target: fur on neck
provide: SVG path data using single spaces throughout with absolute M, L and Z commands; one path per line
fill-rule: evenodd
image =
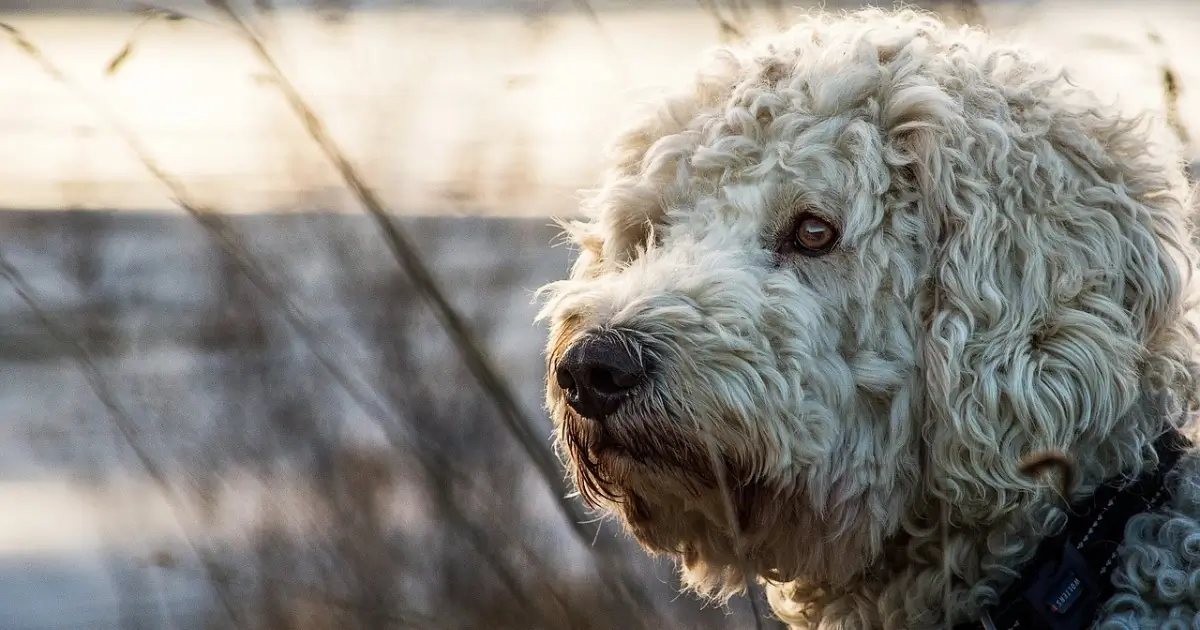
M 1052 482 L 1030 496 L 1025 506 L 987 527 L 960 526 L 947 521 L 935 506 L 905 522 L 900 533 L 891 540 L 891 552 L 866 570 L 851 584 L 841 587 L 798 581 L 780 583 L 762 579 L 775 615 L 791 626 L 809 628 L 880 628 L 888 630 L 914 630 L 939 628 L 979 618 L 983 611 L 998 602 L 1006 587 L 1019 577 L 1021 566 L 1033 558 L 1041 541 L 1062 531 L 1068 520 L 1066 505 L 1088 497 L 1100 484 L 1115 477 L 1134 478 L 1159 462 L 1152 443 L 1163 432 L 1177 426 L 1182 410 L 1175 398 L 1167 393 L 1146 393 L 1125 414 L 1110 438 L 1096 444 L 1080 445 L 1074 452 L 1088 455 L 1077 458 L 1077 481 L 1072 496 L 1063 498 Z

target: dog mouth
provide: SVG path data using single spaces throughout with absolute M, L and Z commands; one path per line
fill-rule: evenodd
M 641 521 L 649 519 L 649 507 L 660 494 L 697 497 L 709 493 L 718 487 L 711 454 L 701 442 L 681 427 L 681 423 L 657 415 L 621 414 L 609 418 L 603 423 L 585 418 L 567 407 L 559 417 L 558 440 L 581 498 L 592 508 L 611 508 L 621 504 Z
M 574 455 L 585 456 L 587 460 L 620 463 L 626 465 L 638 465 L 648 468 L 675 467 L 692 468 L 682 455 L 684 451 L 695 451 L 686 437 L 677 430 L 662 430 L 669 420 L 645 416 L 611 418 L 604 422 L 598 422 L 581 416 L 573 411 L 567 411 L 568 418 L 560 430 Z
M 625 437 L 585 419 L 576 417 L 573 422 L 562 430 L 562 435 L 575 466 L 591 468 L 594 477 L 614 480 L 616 476 L 623 477 L 632 472 L 634 468 L 645 467 L 654 461 L 654 455 L 636 443 L 630 444 Z M 623 474 L 617 475 L 620 470 Z

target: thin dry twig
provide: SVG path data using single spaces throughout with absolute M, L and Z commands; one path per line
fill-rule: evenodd
M 751 608 L 755 630 L 763 630 L 762 622 L 763 616 L 758 603 L 753 580 L 749 577 L 755 574 L 749 562 L 746 558 L 746 551 L 740 525 L 726 473 L 726 468 L 723 463 L 716 446 L 712 440 L 705 440 L 706 446 L 725 514 L 735 546 L 735 554 L 742 563 L 741 572 L 745 581 L 746 597 Z
M 986 20 L 983 14 L 982 8 L 978 0 L 952 0 L 949 4 L 954 10 L 955 16 L 962 24 L 981 26 L 986 25 Z
M 1147 36 L 1156 49 L 1159 55 L 1159 72 L 1164 96 L 1165 116 L 1167 124 L 1185 148 L 1191 145 L 1191 137 L 1186 125 L 1183 120 L 1180 104 L 1182 89 L 1178 73 L 1170 62 L 1166 49 L 1165 42 L 1159 33 L 1153 29 L 1148 29 Z
M 609 50 L 609 54 L 617 68 L 621 77 L 628 77 L 628 72 L 620 52 L 619 48 L 611 34 L 601 21 L 599 15 L 591 5 L 590 0 L 572 0 L 577 9 L 587 17 L 601 37 L 605 45 Z
M 132 152 L 147 171 L 169 190 L 175 203 L 204 228 L 225 255 L 234 262 L 260 294 L 267 298 L 325 370 L 362 410 L 386 426 L 391 415 L 370 393 L 372 388 L 342 369 L 324 349 L 319 337 L 298 306 L 282 291 L 278 289 L 268 273 L 256 262 L 239 236 L 221 214 L 193 201 L 183 183 L 162 169 L 140 142 L 138 136 L 101 102 L 93 98 L 60 70 L 34 43 L 10 25 L 0 23 L 0 29 L 9 34 L 19 48 L 41 66 L 46 73 L 96 109 Z
M 392 428 L 395 424 L 371 387 L 340 368 L 325 350 L 315 330 L 300 310 L 285 293 L 277 288 L 269 276 L 253 258 L 239 236 L 220 214 L 190 200 L 184 185 L 160 167 L 141 143 L 136 135 L 123 124 L 121 119 L 88 94 L 67 76 L 30 40 L 10 25 L 0 22 L 0 29 L 10 35 L 16 45 L 42 67 L 48 75 L 74 92 L 83 100 L 95 107 L 136 156 L 148 172 L 171 192 L 175 203 L 204 228 L 221 250 L 247 278 L 263 297 L 269 300 L 321 366 L 361 410 L 377 421 L 394 444 L 401 439 Z M 437 446 L 422 443 L 412 450 L 421 458 L 432 458 L 437 452 Z M 452 468 L 447 471 L 457 477 L 468 477 L 463 473 Z M 152 460 L 143 452 L 140 458 L 152 465 Z M 128 441 L 134 439 L 130 433 L 122 432 Z
M 124 125 L 120 118 L 111 112 L 72 81 L 27 38 L 9 25 L 0 24 L 0 28 L 9 35 L 13 42 L 53 78 L 96 108 L 132 151 L 151 175 L 171 192 L 174 201 L 205 229 L 222 251 L 250 281 L 264 298 L 279 311 L 317 361 L 367 414 L 380 419 L 389 440 L 396 442 L 396 434 L 388 419 L 389 413 L 365 391 L 372 388 L 360 385 L 340 368 L 323 350 L 311 326 L 300 311 L 274 283 L 253 257 L 239 236 L 219 213 L 190 200 L 186 189 L 181 182 L 162 169 L 142 145 L 137 136 Z M 438 469 L 456 479 L 472 480 L 470 476 L 450 465 L 437 448 L 426 444 L 420 444 L 412 450 L 419 460 Z M 282 73 L 271 63 L 277 83 L 295 97 L 294 105 L 298 103 L 309 115 L 304 117 L 306 124 L 314 124 L 319 132 L 315 139 L 325 138 L 324 148 L 332 148 L 334 157 L 342 155 L 323 132 L 319 121 L 303 103 L 293 87 L 282 78 Z M 380 227 L 393 247 L 408 245 L 403 236 L 375 200 L 368 208 L 380 223 Z M 370 202 L 375 197 L 354 173 L 348 162 L 343 158 L 334 162 L 348 172 L 353 188 Z M 640 606 L 648 606 L 644 593 L 637 589 L 630 589 L 620 579 L 612 586 L 625 596 L 633 598 Z M 552 472 L 556 469 L 552 464 L 548 472 L 543 465 L 538 470 L 552 487 L 559 487 L 553 482 L 560 478 Z M 582 533 L 583 519 L 572 517 L 570 523 L 577 534 Z M 570 517 L 574 512 L 561 492 L 557 498 Z M 131 447 L 137 449 L 139 445 L 130 433 L 125 436 Z M 144 451 L 141 457 L 153 467 L 154 463 Z M 225 585 L 224 581 L 213 578 L 213 585 Z M 248 38 L 256 39 L 252 31 L 245 29 Z M 431 273 L 422 277 L 432 284 Z M 443 298 L 442 309 L 451 309 Z M 205 570 L 215 570 L 206 561 Z M 532 453 L 542 452 L 535 444 Z M 511 407 L 515 407 L 515 398 L 511 398 Z M 584 532 L 585 544 L 589 536 Z M 617 568 L 614 573 L 624 575 Z M 416 256 L 409 246 L 408 251 Z
M 137 6 L 134 14 L 143 15 L 143 20 L 138 23 L 127 37 L 124 45 L 105 67 L 104 73 L 109 76 L 115 75 L 133 53 L 138 37 L 146 26 L 152 23 L 160 21 L 173 22 L 184 20 L 188 16 L 176 11 L 146 6 Z
M 585 538 L 590 534 L 581 528 L 583 517 L 565 497 L 568 493 L 557 463 L 530 427 L 513 391 L 493 366 L 465 321 L 442 291 L 412 241 L 386 210 L 373 189 L 366 184 L 348 158 L 333 139 L 320 119 L 280 68 L 260 37 L 247 27 L 237 12 L 224 0 L 209 0 L 209 4 L 224 12 L 240 29 L 255 54 L 267 68 L 274 84 L 282 92 L 291 108 L 300 119 L 308 133 L 327 157 L 375 223 L 393 256 L 434 310 L 470 371 L 500 410 L 502 418 L 543 477 L 554 489 L 559 507 L 572 523 L 577 533 Z
M 710 15 L 718 26 L 719 34 L 723 40 L 732 40 L 736 41 L 746 39 L 746 34 L 742 27 L 738 25 L 736 12 L 733 18 L 728 18 L 723 15 L 716 0 L 696 0 L 701 9 Z
M 445 296 L 410 239 L 387 211 L 373 189 L 369 187 L 331 136 L 318 116 L 279 67 L 260 36 L 251 29 L 226 0 L 208 0 L 209 4 L 224 13 L 240 31 L 255 54 L 267 69 L 272 82 L 282 93 L 295 114 L 300 118 L 307 132 L 330 161 L 372 219 L 396 261 L 406 273 L 433 309 L 470 371 L 496 406 L 506 427 L 532 462 L 539 475 L 552 488 L 555 505 L 581 543 L 595 545 L 599 538 L 587 528 L 590 521 L 569 498 L 569 492 L 557 463 L 542 439 L 537 437 L 529 425 L 513 391 L 492 365 L 465 321 Z M 613 575 L 602 575 L 608 586 L 628 598 L 638 607 L 648 608 L 650 603 L 639 589 L 628 588 L 629 574 L 604 554 L 606 564 Z M 607 548 L 611 541 L 603 539 Z

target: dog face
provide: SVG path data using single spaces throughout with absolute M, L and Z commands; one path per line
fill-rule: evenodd
M 921 14 L 869 11 L 842 18 L 814 18 L 778 38 L 745 49 L 720 51 L 690 91 L 668 101 L 619 138 L 604 185 L 588 199 L 589 218 L 566 226 L 580 253 L 570 279 L 546 286 L 549 322 L 547 404 L 557 429 L 557 442 L 585 502 L 615 514 L 647 549 L 679 555 L 691 586 L 710 592 L 736 590 L 748 575 L 842 585 L 856 578 L 900 532 L 915 536 L 933 514 L 970 526 L 993 522 L 1028 501 L 1038 488 L 1017 471 L 1022 456 L 1037 448 L 1090 449 L 1114 464 L 1133 464 L 1141 453 L 1106 445 L 1149 374 L 1170 386 L 1183 381 L 1189 358 L 1168 349 L 1183 347 L 1184 270 L 1190 258 L 1175 174 L 1147 155 L 1145 135 L 1079 95 L 1051 68 L 972 32 L 951 32 Z

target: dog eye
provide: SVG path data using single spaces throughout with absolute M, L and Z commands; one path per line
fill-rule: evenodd
M 839 234 L 836 227 L 829 222 L 812 214 L 804 214 L 797 217 L 790 235 L 782 244 L 783 253 L 790 253 L 808 256 L 821 256 L 832 250 L 838 241 Z

